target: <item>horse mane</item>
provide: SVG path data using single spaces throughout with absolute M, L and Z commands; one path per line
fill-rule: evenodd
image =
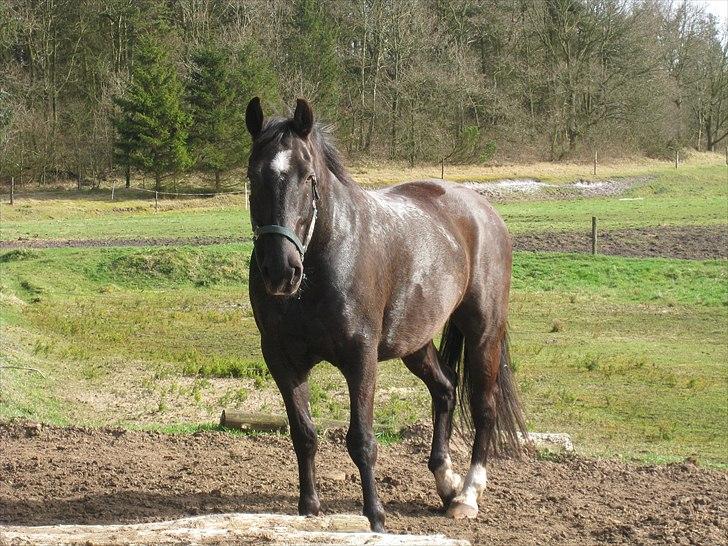
M 345 167 L 340 153 L 335 145 L 332 125 L 316 122 L 308 138 L 316 145 L 323 156 L 327 168 L 345 185 L 353 182 Z M 267 119 L 259 137 L 255 141 L 253 147 L 254 151 L 260 151 L 272 144 L 280 145 L 285 137 L 294 133 L 290 119 L 273 117 Z

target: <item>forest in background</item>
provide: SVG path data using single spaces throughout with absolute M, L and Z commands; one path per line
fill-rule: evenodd
M 244 110 L 250 97 L 260 95 L 266 113 L 286 114 L 300 95 L 312 101 L 318 119 L 330 122 L 343 150 L 352 160 L 469 163 L 494 161 L 579 160 L 599 151 L 600 157 L 639 154 L 662 157 L 684 148 L 715 150 L 728 144 L 728 27 L 693 3 L 668 0 L 272 0 L 6 0 L 0 4 L 0 180 L 47 184 L 71 178 L 92 186 L 111 176 L 151 175 L 161 188 L 169 176 L 185 171 L 201 172 L 217 184 L 245 162 L 249 140 L 244 127 Z

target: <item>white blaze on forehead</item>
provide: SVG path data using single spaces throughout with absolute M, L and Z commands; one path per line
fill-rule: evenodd
M 293 151 L 289 150 L 282 150 L 277 153 L 271 162 L 271 168 L 276 174 L 281 174 L 287 171 L 290 165 L 290 159 Z

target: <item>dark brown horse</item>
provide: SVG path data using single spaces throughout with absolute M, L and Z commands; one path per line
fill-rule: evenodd
M 434 473 L 437 491 L 452 518 L 472 518 L 478 514 L 478 498 L 486 484 L 486 459 L 498 446 L 518 451 L 518 434 L 526 431 L 509 366 L 506 325 L 512 254 L 511 240 L 503 221 L 483 197 L 465 187 L 433 180 L 408 183 L 376 191 L 364 191 L 348 175 L 325 130 L 315 123 L 310 104 L 299 98 L 293 119 L 265 119 L 257 97 L 247 106 L 246 125 L 254 140 L 249 163 L 251 217 L 255 234 L 254 258 L 250 267 L 250 299 L 260 332 L 262 353 L 284 399 L 299 467 L 300 492 L 299 513 L 312 516 L 321 513 L 313 466 L 318 440 L 309 411 L 308 372 L 324 359 L 341 370 L 349 387 L 351 419 L 345 443 L 361 475 L 365 514 L 376 532 L 384 529 L 384 512 L 376 491 L 374 469 L 378 449 L 372 429 L 374 392 L 379 361 L 401 357 L 407 368 L 425 383 L 433 399 L 434 433 L 428 467 Z M 464 479 L 452 470 L 449 446 L 457 388 L 467 398 L 475 434 L 470 468 Z M 432 341 L 445 328 L 439 352 Z

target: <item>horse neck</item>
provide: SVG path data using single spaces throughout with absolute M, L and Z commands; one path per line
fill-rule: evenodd
M 319 189 L 320 197 L 317 222 L 315 227 L 311 250 L 317 253 L 337 253 L 337 242 L 342 240 L 342 234 L 352 233 L 366 197 L 362 188 L 352 180 L 342 181 L 326 168 L 326 175 Z

